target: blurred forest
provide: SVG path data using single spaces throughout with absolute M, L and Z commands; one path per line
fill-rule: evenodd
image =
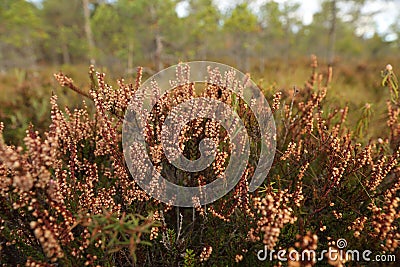
M 389 27 L 390 32 L 377 34 L 377 26 L 372 17 L 381 10 L 365 10 L 364 6 L 373 2 L 384 4 L 391 1 L 357 0 L 320 0 L 320 11 L 314 14 L 312 22 L 306 26 L 303 22 L 299 11 L 300 5 L 297 1 L 236 1 L 234 5 L 222 10 L 211 0 L 44 0 L 40 1 L 10 0 L 0 0 L 0 70 L 4 72 L 14 68 L 36 68 L 43 65 L 78 64 L 86 64 L 90 62 L 105 66 L 114 71 L 129 73 L 138 65 L 148 66 L 149 71 L 157 71 L 168 65 L 175 64 L 179 61 L 198 60 L 216 60 L 235 65 L 244 71 L 250 71 L 256 68 L 263 69 L 269 60 L 277 60 L 282 64 L 288 64 L 296 59 L 314 54 L 332 64 L 337 59 L 373 61 L 398 54 L 400 27 L 400 23 L 395 23 Z M 389 34 L 393 37 L 388 41 Z
M 180 61 L 205 60 L 216 61 L 231 65 L 244 72 L 248 72 L 265 88 L 290 88 L 305 81 L 308 76 L 310 55 L 315 54 L 322 66 L 334 66 L 332 99 L 341 103 L 345 102 L 352 108 L 360 109 L 369 101 L 381 106 L 385 105 L 381 97 L 380 72 L 388 62 L 395 66 L 399 63 L 400 24 L 398 19 L 390 18 L 394 23 L 388 26 L 386 32 L 379 31 L 379 26 L 373 18 L 382 11 L 379 7 L 395 2 L 388 0 L 319 0 L 320 7 L 309 24 L 305 24 L 302 17 L 300 1 L 244 0 L 228 1 L 194 0 L 0 0 L 0 107 L 0 117 L 14 132 L 8 136 L 6 128 L 5 134 L 11 141 L 13 136 L 23 134 L 28 124 L 33 122 L 39 129 L 48 122 L 48 99 L 57 86 L 51 74 L 61 69 L 73 78 L 78 85 L 88 89 L 87 69 L 90 63 L 110 74 L 111 78 L 132 78 L 137 66 L 143 66 L 147 76 Z M 65 101 L 75 103 L 79 96 L 67 96 Z M 221 9 L 222 2 L 230 4 Z M 374 6 L 379 8 L 371 9 L 366 6 Z

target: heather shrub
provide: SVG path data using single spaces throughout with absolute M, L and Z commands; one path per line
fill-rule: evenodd
M 265 265 L 283 264 L 276 260 L 261 262 L 256 255 L 260 249 L 295 249 L 300 252 L 309 249 L 319 251 L 337 248 L 336 241 L 341 238 L 347 239 L 349 249 L 370 250 L 377 254 L 391 253 L 400 258 L 399 202 L 400 198 L 400 104 L 396 77 L 390 65 L 382 73 L 382 81 L 387 97 L 386 128 L 380 130 L 380 139 L 364 139 L 365 132 L 369 130 L 370 106 L 366 105 L 365 110 L 357 125 L 347 125 L 348 107 L 337 106 L 326 97 L 332 75 L 332 68 L 325 76 L 319 73 L 317 62 L 313 57 L 310 78 L 304 85 L 279 91 L 263 89 L 274 114 L 277 132 L 277 149 L 272 167 L 263 185 L 253 193 L 249 192 L 248 185 L 259 156 L 260 129 L 248 106 L 235 95 L 223 88 L 210 84 L 179 86 L 163 96 L 152 111 L 145 136 L 147 151 L 153 161 L 171 181 L 191 186 L 201 185 L 220 178 L 230 158 L 230 142 L 226 132 L 211 119 L 197 119 L 190 122 L 181 134 L 181 147 L 185 156 L 191 160 L 199 157 L 198 143 L 205 137 L 217 140 L 219 145 L 216 160 L 206 170 L 192 174 L 175 169 L 168 164 L 160 144 L 161 126 L 171 108 L 186 100 L 201 96 L 216 99 L 235 107 L 251 138 L 251 153 L 247 167 L 239 182 L 231 192 L 214 203 L 193 208 L 178 208 L 161 203 L 151 198 L 136 184 L 125 163 L 122 148 L 122 123 L 129 101 L 142 82 L 142 69 L 138 69 L 135 84 L 128 84 L 121 78 L 116 89 L 107 84 L 104 74 L 96 72 L 91 65 L 89 72 L 91 87 L 89 92 L 76 86 L 72 79 L 61 73 L 54 75 L 61 86 L 71 89 L 94 104 L 93 111 L 84 104 L 82 109 L 60 109 L 55 94 L 51 98 L 51 123 L 47 132 L 41 135 L 32 126 L 27 130 L 24 145 L 19 147 L 0 143 L 0 223 L 1 261 L 6 267 L 18 264 L 30 266 L 198 266 Z M 334 265 L 340 266 L 350 259 L 342 258 L 334 260 L 326 256 L 324 261 L 317 263 L 315 259 L 285 262 L 290 266 Z
M 22 145 L 26 130 L 32 123 L 41 134 L 46 131 L 51 121 L 50 114 L 51 108 L 49 98 L 53 91 L 59 96 L 58 103 L 62 105 L 67 105 L 71 108 L 82 107 L 82 100 L 81 96 L 65 88 L 56 88 L 58 82 L 48 74 L 54 72 L 53 68 L 49 67 L 34 69 L 19 69 L 17 68 L 5 73 L 0 73 L 0 82 L 1 86 L 0 95 L 0 120 L 7 126 L 3 133 L 4 140 L 9 144 L 18 145 Z M 87 67 L 75 66 L 73 68 L 69 66 L 63 66 L 63 71 L 73 76 L 79 85 L 84 84 L 88 84 L 86 71 Z

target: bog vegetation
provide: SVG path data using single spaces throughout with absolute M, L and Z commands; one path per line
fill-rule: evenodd
M 378 111 L 385 108 L 385 99 L 377 76 L 382 68 L 389 62 L 395 65 L 399 62 L 399 37 L 400 27 L 395 12 L 383 13 L 388 10 L 396 10 L 395 1 L 366 0 L 322 0 L 310 23 L 306 24 L 302 18 L 304 7 L 294 1 L 233 1 L 223 9 L 218 1 L 206 0 L 135 0 L 40 0 L 36 1 L 18 0 L 2 0 L 0 4 L 0 120 L 8 125 L 4 131 L 4 138 L 9 142 L 20 145 L 26 129 L 32 122 L 41 133 L 50 124 L 48 97 L 54 89 L 61 103 L 80 108 L 80 98 L 64 90 L 57 91 L 56 83 L 49 74 L 62 70 L 73 78 L 79 87 L 89 87 L 86 71 L 89 62 L 109 75 L 111 84 L 116 85 L 113 81 L 124 76 L 130 82 L 138 65 L 143 67 L 143 74 L 145 78 L 165 67 L 181 61 L 204 60 L 222 62 L 243 71 L 252 73 L 252 78 L 265 88 L 273 87 L 277 90 L 303 84 L 308 75 L 308 59 L 311 54 L 317 55 L 321 63 L 335 66 L 331 90 L 327 92 L 330 99 L 350 108 L 349 122 L 355 125 L 366 103 L 373 103 L 371 110 L 377 110 L 376 116 L 372 116 L 368 137 L 379 137 L 379 128 L 384 125 Z M 384 21 L 392 21 L 378 27 L 373 17 L 387 15 Z
M 337 240 L 345 238 L 349 250 L 372 250 L 374 255 L 393 255 L 400 261 L 400 100 L 396 71 L 399 66 L 400 27 L 397 19 L 382 33 L 373 23 L 374 10 L 368 10 L 367 5 L 382 4 L 381 0 L 323 0 L 311 23 L 306 25 L 299 15 L 301 7 L 293 1 L 236 1 L 229 9 L 221 9 L 212 0 L 114 0 L 43 0 L 39 1 L 3 0 L 0 4 L 0 266 L 257 266 L 261 265 L 316 266 L 366 265 L 370 263 L 325 255 L 320 263 L 314 259 L 280 262 L 275 258 L 261 262 L 257 256 L 258 250 L 296 250 L 300 253 L 312 249 L 320 253 L 338 248 Z M 198 144 L 203 137 L 210 137 L 220 142 L 216 160 L 204 172 L 194 175 L 177 171 L 169 166 L 158 140 L 160 127 L 167 113 L 182 101 L 205 95 L 231 105 L 236 100 L 236 111 L 244 123 L 253 143 L 248 167 L 235 188 L 226 196 L 211 204 L 194 208 L 178 208 L 155 201 L 137 186 L 124 161 L 121 138 L 123 119 L 130 98 L 148 77 L 167 66 L 190 60 L 213 60 L 225 63 L 251 74 L 271 106 L 277 129 L 277 148 L 272 167 L 262 186 L 252 193 L 248 192 L 248 183 L 258 158 L 257 142 L 260 137 L 258 125 L 247 106 L 223 88 L 204 83 L 202 90 L 191 90 L 191 86 L 174 88 L 153 111 L 145 137 L 152 162 L 168 167 L 171 181 L 178 178 L 193 186 L 208 183 L 222 174 L 230 157 L 229 141 L 224 130 L 211 120 L 193 120 L 181 135 L 184 156 L 193 159 L 199 158 Z M 394 1 L 385 2 L 389 7 Z
M 117 81 L 118 87 L 113 89 L 107 82 L 104 74 L 97 72 L 92 65 L 89 70 L 91 88 L 89 92 L 76 86 L 71 78 L 60 72 L 54 75 L 61 86 L 73 91 L 91 104 L 83 102 L 81 109 L 60 108 L 56 94 L 51 97 L 51 124 L 45 133 L 41 134 L 31 124 L 21 146 L 8 145 L 2 141 L 0 145 L 1 213 L 1 262 L 6 266 L 25 264 L 29 266 L 193 266 L 260 265 L 257 253 L 260 249 L 314 250 L 337 249 L 336 241 L 341 238 L 347 239 L 349 249 L 370 250 L 377 254 L 399 255 L 400 129 L 399 116 L 400 110 L 397 79 L 390 65 L 382 72 L 382 91 L 387 96 L 386 126 L 380 129 L 380 138 L 367 140 L 363 137 L 368 129 L 370 106 L 366 106 L 356 126 L 347 126 L 348 107 L 335 105 L 325 98 L 329 90 L 330 68 L 326 77 L 319 73 L 316 58 L 312 59 L 311 74 L 304 86 L 285 91 L 263 90 L 271 104 L 277 127 L 277 150 L 271 170 L 263 186 L 253 193 L 248 192 L 248 179 L 254 169 L 250 164 L 233 191 L 212 204 L 191 209 L 172 207 L 152 199 L 136 185 L 124 162 L 121 145 L 121 125 L 129 100 L 142 81 L 142 68 L 138 69 L 135 83 L 130 84 L 121 79 Z M 149 146 L 149 153 L 154 162 L 166 161 L 165 156 L 157 152 L 160 117 L 174 105 L 197 96 L 195 91 L 179 86 L 170 94 L 163 97 L 163 104 L 153 110 L 150 130 L 145 136 Z M 182 139 L 185 145 L 184 153 L 187 158 L 198 158 L 197 142 L 206 135 L 226 143 L 226 132 L 220 130 L 212 120 L 201 119 L 191 122 L 181 135 L 194 137 Z M 193 184 L 201 184 L 224 170 L 230 154 L 221 146 L 215 160 L 204 175 L 191 176 Z M 246 105 L 239 103 L 236 108 L 248 131 L 257 139 L 257 124 L 249 114 Z M 230 103 L 232 96 L 214 85 L 206 84 L 202 95 Z M 351 259 L 325 257 L 323 263 L 340 267 Z M 312 265 L 318 264 L 315 259 L 303 261 L 288 261 L 289 266 Z M 251 164 L 257 157 L 257 151 L 252 151 Z M 270 264 L 281 264 L 274 259 Z

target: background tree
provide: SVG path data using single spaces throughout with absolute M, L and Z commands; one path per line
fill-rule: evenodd
M 267 1 L 260 9 L 260 20 L 262 28 L 263 50 L 263 55 L 269 58 L 276 58 L 284 59 L 286 63 L 288 63 L 292 49 L 290 48 L 294 45 L 296 34 L 301 28 L 301 22 L 297 14 L 300 6 L 298 3 L 285 2 L 281 5 L 276 1 Z
M 39 11 L 37 7 L 31 3 L 21 0 L 16 0 L 14 1 L 0 1 L 0 69 L 5 69 L 13 67 L 18 67 L 35 66 L 40 57 L 39 52 L 39 44 L 47 38 L 47 34 L 44 30 L 44 26 L 40 18 Z
M 262 43 L 260 44 L 261 60 L 262 72 L 264 71 L 265 59 L 267 58 L 271 59 L 278 58 L 282 55 L 279 49 L 284 41 L 285 37 L 284 30 L 284 26 L 282 20 L 281 21 L 282 14 L 279 3 L 275 1 L 267 1 L 260 9 L 260 23 L 262 28 L 261 37 Z
M 86 58 L 88 50 L 85 40 L 84 23 L 84 19 L 81 0 L 43 0 L 42 5 L 42 14 L 45 25 L 45 30 L 50 37 L 43 47 L 50 52 L 50 60 L 55 63 L 70 64 L 75 60 Z
M 251 48 L 254 47 L 254 42 L 256 39 L 256 35 L 260 30 L 257 18 L 250 10 L 246 1 L 237 5 L 232 11 L 225 21 L 224 26 L 224 30 L 227 35 L 227 50 L 230 51 L 231 57 L 235 59 L 235 62 L 238 67 L 246 71 L 249 71 L 250 65 Z
M 327 60 L 329 65 L 334 65 L 336 48 L 337 42 L 344 43 L 347 45 L 354 44 L 357 46 L 360 42 L 351 38 L 352 35 L 362 37 L 363 33 L 360 29 L 364 28 L 371 23 L 371 17 L 378 11 L 367 12 L 363 11 L 363 7 L 370 1 L 366 0 L 352 0 L 348 1 L 340 0 L 324 0 L 322 3 L 322 9 L 321 14 L 323 14 L 327 17 L 323 20 L 326 20 L 328 24 L 328 39 Z M 353 50 L 354 53 L 354 47 L 350 46 Z
M 214 4 L 212 0 L 189 0 L 188 15 L 183 19 L 185 26 L 185 31 L 188 32 L 185 44 L 187 48 L 187 57 L 190 59 L 197 59 L 204 60 L 211 57 L 218 57 L 217 53 L 221 52 L 221 27 L 222 15 L 218 9 Z M 214 49 L 210 49 L 211 46 Z
M 114 71 L 123 73 L 129 65 L 125 63 L 127 43 L 132 42 L 130 39 L 136 37 L 133 35 L 126 35 L 123 28 L 121 14 L 119 14 L 116 6 L 111 4 L 101 3 L 96 7 L 91 19 L 91 27 L 93 30 L 94 43 L 96 44 L 95 51 L 95 57 L 98 64 L 105 66 L 107 66 Z M 123 68 L 117 68 L 117 66 L 121 66 Z M 133 66 L 133 63 L 129 64 Z
M 84 28 L 87 40 L 89 51 L 89 55 L 90 61 L 93 65 L 95 63 L 94 54 L 94 50 L 95 46 L 92 31 L 90 21 L 90 15 L 91 17 L 90 11 L 89 0 L 82 0 L 83 9 L 84 19 L 85 24 Z

